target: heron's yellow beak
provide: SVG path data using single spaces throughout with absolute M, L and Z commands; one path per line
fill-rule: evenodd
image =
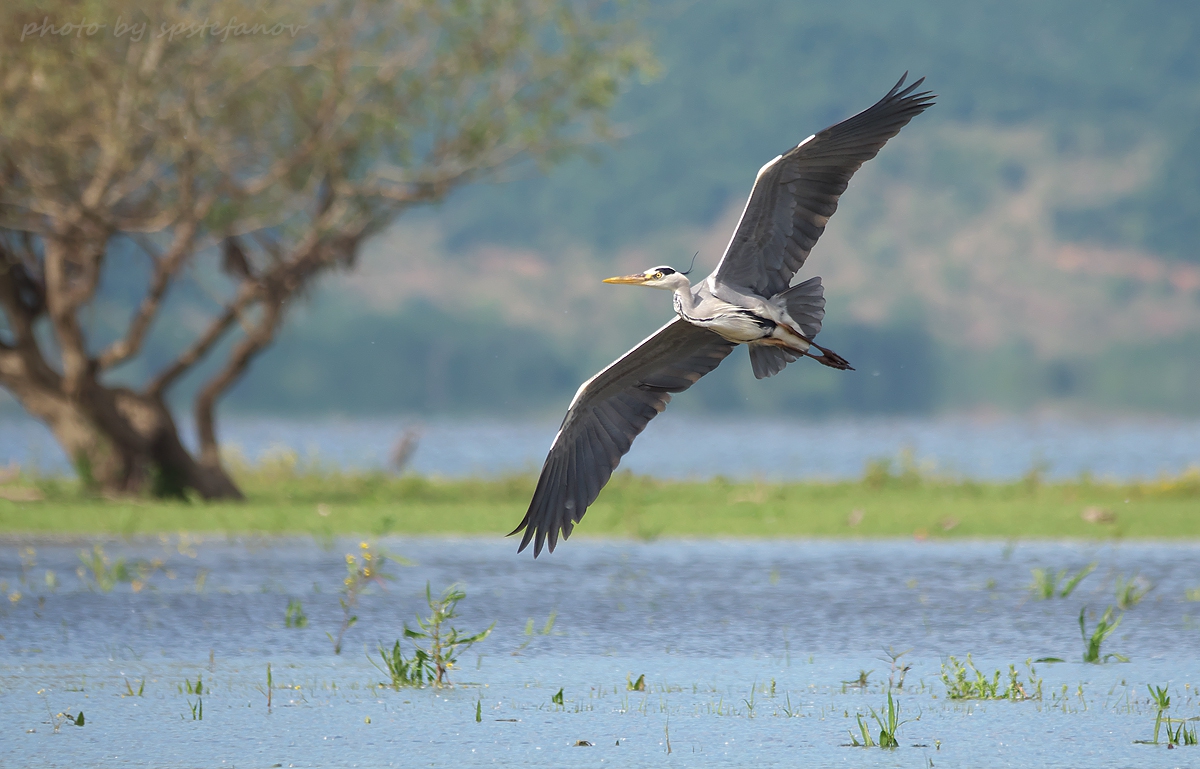
M 604 279 L 603 282 L 613 284 L 628 284 L 639 285 L 646 282 L 649 278 L 643 273 L 614 277 Z

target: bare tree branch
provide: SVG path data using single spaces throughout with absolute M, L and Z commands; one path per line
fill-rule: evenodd
M 156 258 L 154 273 L 149 290 L 132 320 L 126 336 L 110 345 L 97 359 L 97 368 L 102 371 L 109 369 L 135 355 L 140 351 L 145 336 L 158 312 L 164 295 L 178 271 L 193 252 L 193 242 L 198 226 L 197 221 L 193 220 L 181 224 L 175 231 L 174 241 L 166 253 Z

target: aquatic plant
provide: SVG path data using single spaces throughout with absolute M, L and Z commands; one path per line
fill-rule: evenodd
M 1093 562 L 1072 575 L 1065 569 L 1061 569 L 1054 573 L 1047 569 L 1035 568 L 1031 570 L 1033 579 L 1029 587 L 1035 599 L 1042 600 L 1058 597 L 1065 598 L 1069 596 L 1084 578 L 1094 571 L 1097 566 L 1097 562 Z
M 1078 620 L 1085 647 L 1083 658 L 1083 662 L 1094 663 L 1106 662 L 1112 659 L 1122 662 L 1129 662 L 1128 656 L 1112 653 L 1101 656 L 1100 652 L 1102 643 L 1117 629 L 1123 619 L 1123 615 L 1117 617 L 1115 622 L 1112 618 L 1113 606 L 1108 606 L 1089 637 L 1085 624 L 1086 605 L 1080 611 Z
M 949 699 L 1006 699 L 1017 701 L 1042 698 L 1042 690 L 1043 680 L 1037 676 L 1031 660 L 1026 661 L 1028 686 L 1022 682 L 1015 666 L 1010 664 L 1007 685 L 1001 689 L 1001 671 L 997 669 L 990 678 L 975 667 L 969 653 L 965 665 L 952 656 L 941 667 L 941 679 L 946 688 L 946 694 Z
M 1150 693 L 1152 700 L 1157 707 L 1156 717 L 1154 729 L 1153 743 L 1157 744 L 1159 741 L 1160 728 L 1163 721 L 1163 714 L 1170 706 L 1170 698 L 1168 694 L 1169 687 L 1160 687 L 1152 686 L 1148 684 L 1147 687 Z
M 551 700 L 552 704 L 560 707 L 565 709 L 564 698 L 564 689 L 560 688 L 556 694 L 552 695 Z
M 298 599 L 293 598 L 289 600 L 285 613 L 285 627 L 292 628 L 302 628 L 306 627 L 308 623 L 308 619 L 303 609 L 302 602 Z
M 630 673 L 627 677 L 627 691 L 646 691 L 645 675 L 641 674 L 637 680 L 633 681 Z
M 866 688 L 868 684 L 868 677 L 874 670 L 860 670 L 859 676 L 855 679 L 851 680 L 842 681 L 844 694 L 846 686 L 862 689 Z
M 879 729 L 878 742 L 873 738 L 869 724 L 862 714 L 856 714 L 857 722 L 862 741 L 851 731 L 852 747 L 869 747 L 894 748 L 899 746 L 897 735 L 899 728 L 910 721 L 900 721 L 900 705 L 893 698 L 892 692 L 888 690 L 887 695 L 886 708 L 881 707 L 883 714 L 876 712 L 873 708 L 869 708 L 871 715 Z
M 146 586 L 153 575 L 163 569 L 164 563 L 159 558 L 150 561 L 140 560 L 129 562 L 122 556 L 113 561 L 109 558 L 100 544 L 94 544 L 91 553 L 81 550 L 78 555 L 81 565 L 76 570 L 77 575 L 89 589 L 98 589 L 102 592 L 111 592 L 118 582 L 128 582 L 134 592 L 138 592 Z
M 1198 737 L 1196 729 L 1194 725 L 1189 729 L 1187 722 L 1193 719 L 1172 719 L 1168 718 L 1165 722 L 1167 739 L 1169 748 L 1177 745 L 1192 746 L 1198 744 Z M 1177 724 L 1176 728 L 1172 730 L 1172 724 Z
M 53 732 L 58 733 L 65 722 L 79 727 L 85 726 L 85 719 L 82 709 L 75 716 L 68 712 L 61 712 L 55 713 L 50 707 L 46 689 L 41 689 L 36 693 L 42 697 L 49 717 Z
M 517 655 L 532 643 L 535 636 L 550 636 L 556 621 L 557 612 L 553 609 L 550 613 L 546 622 L 540 630 L 535 629 L 534 620 L 532 617 L 528 617 L 524 632 L 526 638 L 512 654 Z
M 418 649 L 411 659 L 405 658 L 399 640 L 396 640 L 392 649 L 385 648 L 381 643 L 378 647 L 378 652 L 384 667 L 375 666 L 388 675 L 390 680 L 380 684 L 398 690 L 403 687 L 420 687 L 426 683 L 426 673 L 427 667 L 423 658 L 423 651 Z M 375 665 L 374 660 L 369 660 Z
M 381 645 L 379 651 L 391 681 L 383 684 L 398 689 L 402 686 L 421 686 L 428 684 L 440 687 L 450 685 L 448 671 L 453 669 L 460 654 L 489 635 L 495 624 L 478 633 L 464 634 L 452 625 L 445 627 L 457 616 L 457 604 L 467 596 L 457 585 L 450 585 L 436 600 L 432 596 L 431 587 L 427 582 L 426 599 L 431 612 L 427 618 L 417 617 L 418 629 L 414 630 L 405 623 L 404 634 L 414 645 L 413 658 L 405 659 L 398 639 L 390 652 Z
M 911 650 L 911 648 L 901 652 L 896 652 L 893 648 L 889 647 L 884 653 L 882 660 L 889 663 L 889 667 L 888 688 L 898 690 L 903 688 L 905 678 L 908 671 L 911 670 L 912 665 L 901 665 L 899 660 Z
M 202 695 L 204 692 L 204 686 L 202 680 L 202 675 L 198 675 L 196 682 L 192 683 L 190 680 L 185 678 L 184 683 L 179 685 L 180 694 L 185 692 L 188 694 Z
M 347 575 L 343 581 L 339 603 L 343 613 L 343 617 L 336 637 L 331 633 L 326 633 L 334 647 L 335 654 L 340 654 L 345 633 L 358 621 L 354 611 L 359 599 L 373 583 L 382 585 L 384 581 L 394 579 L 393 575 L 386 570 L 387 561 L 408 564 L 405 560 L 391 556 L 382 550 L 372 550 L 369 544 L 364 541 L 360 543 L 360 554 L 348 553 L 345 557 Z
M 1148 580 L 1140 575 L 1136 574 L 1128 579 L 1119 575 L 1116 581 L 1116 598 L 1118 607 L 1124 611 L 1138 604 L 1154 586 Z

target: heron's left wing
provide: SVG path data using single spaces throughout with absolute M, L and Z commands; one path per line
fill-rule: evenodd
M 930 92 L 915 93 L 923 78 L 902 89 L 907 72 L 886 96 L 869 108 L 810 137 L 760 170 L 740 222 L 714 274 L 718 282 L 752 289 L 760 296 L 771 297 L 785 290 L 822 233 L 852 175 L 909 121 L 933 103 Z
M 737 346 L 714 333 L 677 317 L 582 385 L 575 395 L 547 457 L 525 518 L 510 535 L 525 530 L 518 552 L 533 542 L 535 558 L 547 541 L 552 553 L 560 531 L 565 540 L 599 493 L 638 434 L 668 404 L 672 393 L 682 392 L 712 370 Z

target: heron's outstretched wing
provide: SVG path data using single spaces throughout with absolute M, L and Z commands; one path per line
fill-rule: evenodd
M 638 434 L 668 404 L 672 393 L 682 392 L 712 370 L 737 346 L 714 333 L 676 317 L 612 364 L 584 383 L 575 395 L 544 464 L 534 495 L 524 519 L 512 534 L 525 530 L 518 552 L 533 542 L 535 558 L 546 541 L 553 552 L 560 530 L 565 540 L 599 493 Z
M 768 298 L 786 290 L 824 229 L 852 175 L 910 120 L 933 103 L 931 92 L 914 93 L 924 78 L 902 89 L 907 74 L 875 105 L 806 139 L 796 147 L 764 166 L 759 172 L 741 220 L 714 275 L 717 282 L 749 288 Z

